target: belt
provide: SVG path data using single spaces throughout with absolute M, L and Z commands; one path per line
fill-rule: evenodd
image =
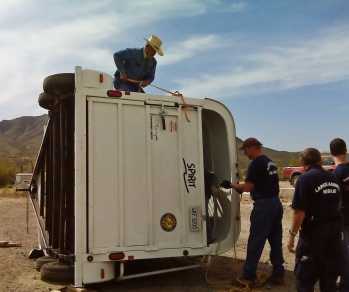
M 255 198 L 251 198 L 255 201 L 270 200 L 270 199 L 279 198 L 279 196 L 275 195 L 275 196 L 265 197 Z

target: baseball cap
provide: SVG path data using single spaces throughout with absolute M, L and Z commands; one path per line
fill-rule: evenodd
M 240 148 L 240 150 L 242 150 L 252 146 L 262 146 L 262 143 L 260 141 L 253 137 L 250 137 L 245 140 Z

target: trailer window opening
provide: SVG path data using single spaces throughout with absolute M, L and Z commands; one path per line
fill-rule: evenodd
M 227 141 L 227 131 L 225 123 L 222 117 L 217 113 L 213 111 L 204 109 L 202 112 L 203 150 L 205 186 L 206 213 L 208 218 L 206 223 L 207 230 L 208 244 L 220 241 L 225 239 L 230 229 L 230 212 L 231 202 L 228 196 L 220 192 L 219 187 L 219 183 L 225 179 L 230 179 L 231 175 L 229 157 L 229 145 L 226 143 L 222 143 L 222 141 Z

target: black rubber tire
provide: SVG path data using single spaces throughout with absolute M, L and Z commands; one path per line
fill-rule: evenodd
M 40 248 L 34 248 L 29 252 L 28 257 L 30 259 L 35 259 L 35 260 L 40 258 L 44 256 L 45 256 L 44 251 Z
M 56 259 L 48 256 L 44 256 L 39 258 L 35 261 L 35 267 L 37 271 L 40 271 L 42 266 L 48 263 L 56 262 L 58 260 Z
M 50 94 L 44 92 L 39 95 L 38 102 L 41 107 L 48 110 L 52 110 L 54 107 L 56 103 L 56 97 Z
M 74 93 L 75 85 L 75 74 L 73 73 L 61 73 L 57 74 L 51 75 L 44 79 L 43 86 L 44 92 L 48 93 L 52 95 L 57 96 L 69 94 L 73 94 Z
M 58 262 L 52 262 L 54 263 L 50 263 L 44 264 L 41 268 L 41 280 L 50 282 L 59 283 L 72 283 L 74 280 L 74 266 Z

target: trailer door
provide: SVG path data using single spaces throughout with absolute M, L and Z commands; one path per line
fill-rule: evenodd
M 205 209 L 203 178 L 202 140 L 200 115 L 200 111 L 196 109 L 187 110 L 190 121 L 187 121 L 183 110 L 176 108 L 164 108 L 153 106 L 151 110 L 151 133 L 152 195 L 155 232 L 154 233 L 154 242 L 159 248 L 190 247 L 202 247 L 206 245 L 206 227 L 202 220 Z
M 154 250 L 168 248 L 201 247 L 206 245 L 205 226 L 202 222 L 202 213 L 204 209 L 201 129 L 200 112 L 196 110 L 191 111 L 191 123 L 185 121 L 182 111 L 174 105 L 146 104 L 142 101 L 118 100 L 90 97 L 88 101 L 88 222 L 88 251 L 92 253 L 101 253 L 109 251 L 146 250 Z

